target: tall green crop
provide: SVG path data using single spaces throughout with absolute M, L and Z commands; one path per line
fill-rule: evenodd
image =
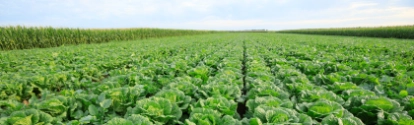
M 197 34 L 212 33 L 212 31 L 190 30 L 161 29 L 149 28 L 122 29 L 87 29 L 63 28 L 41 27 L 7 26 L 9 27 L 0 27 L 0 49 L 3 50 L 26 49 L 35 48 L 41 48 L 56 47 L 64 45 L 71 45 L 97 43 L 109 42 L 110 41 L 129 40 L 156 38 L 169 36 L 173 36 L 192 35 Z
M 356 36 L 371 37 L 392 38 L 393 38 L 414 39 L 414 25 L 408 25 L 404 26 L 397 26 L 377 27 L 364 27 L 344 28 L 335 28 L 315 29 L 308 29 L 288 30 L 284 30 L 278 32 L 282 33 L 289 33 L 310 34 L 331 35 Z

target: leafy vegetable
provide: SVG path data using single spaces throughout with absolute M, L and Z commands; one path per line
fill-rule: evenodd
M 177 89 L 166 89 L 158 92 L 155 96 L 155 97 L 159 97 L 167 99 L 172 103 L 176 103 L 180 108 L 182 110 L 187 109 L 189 105 L 192 100 L 192 98 L 191 97 L 184 94 L 185 93 Z
M 111 105 L 114 111 L 119 112 L 125 112 L 125 109 L 128 107 L 135 105 L 136 100 L 141 99 L 144 93 L 144 89 L 143 86 L 137 85 L 133 87 L 125 87 L 110 89 L 104 92 L 107 98 L 108 98 L 112 99 L 112 103 Z
M 132 115 L 127 117 L 126 119 L 122 118 L 114 118 L 108 121 L 105 125 L 122 125 L 120 124 L 125 125 L 160 125 L 162 124 L 157 122 L 155 123 L 151 122 L 149 118 L 141 115 L 134 114 Z
M 346 100 L 348 100 L 348 99 L 353 97 L 368 96 L 373 96 L 377 95 L 373 92 L 363 89 L 350 89 L 352 90 L 347 90 L 342 93 L 342 97 Z
M 319 100 L 319 101 L 308 103 L 302 103 L 297 105 L 296 109 L 300 112 L 306 113 L 306 114 L 315 119 L 317 119 L 319 120 L 324 118 L 332 114 L 333 115 L 337 117 L 342 117 L 348 115 L 346 111 L 339 103 L 331 101 L 325 100 Z
M 192 78 L 188 76 L 185 77 L 179 77 L 175 78 L 175 81 L 165 86 L 164 85 L 164 89 L 177 89 L 181 91 L 186 95 L 194 97 L 195 96 L 194 94 L 198 89 L 199 88 L 195 85 L 200 83 L 203 81 L 198 81 L 198 79 Z
M 170 124 L 176 122 L 181 117 L 182 113 L 182 112 L 176 103 L 173 103 L 167 99 L 157 97 L 153 97 L 151 98 L 147 98 L 140 100 L 136 101 L 136 106 L 128 111 L 126 116 L 129 116 L 133 114 L 140 114 L 147 117 L 159 122 L 163 124 Z
M 365 124 L 378 123 L 378 121 L 382 119 L 380 116 L 381 116 L 385 113 L 399 113 L 403 110 L 403 106 L 402 108 L 399 103 L 394 100 L 389 99 L 384 97 L 370 96 L 362 96 L 360 97 L 353 97 L 348 100 L 346 105 L 345 106 L 351 113 L 355 114 L 355 116 L 360 118 Z
M 106 125 L 122 125 L 120 124 L 125 125 L 135 125 L 131 122 L 133 121 L 126 120 L 122 118 L 114 118 L 112 119 L 105 124 Z
M 248 107 L 250 113 L 253 113 L 256 107 L 260 106 L 277 107 L 293 108 L 293 103 L 291 101 L 287 100 L 282 100 L 276 97 L 269 96 L 265 96 L 263 97 L 258 97 L 254 99 L 250 99 L 246 102 L 246 106 Z
M 378 114 L 378 118 L 377 124 L 384 125 L 409 125 L 414 123 L 414 121 L 411 117 L 404 113 L 389 113 L 382 111 L 381 110 Z
M 220 97 L 221 96 L 226 98 L 227 99 L 232 99 L 240 97 L 242 93 L 241 94 L 241 90 L 237 87 L 232 86 L 234 85 L 222 84 L 209 84 L 201 86 L 201 90 L 200 88 L 198 92 L 199 93 L 199 97 L 198 98 L 218 97 Z
M 16 125 L 23 124 L 51 124 L 49 125 L 56 123 L 56 122 L 52 116 L 46 113 L 39 110 L 33 109 L 25 109 L 27 110 L 23 110 L 14 112 L 8 117 L 6 125 L 11 125 L 18 124 Z
M 332 90 L 334 92 L 338 94 L 340 94 L 344 91 L 349 90 L 356 89 L 359 87 L 353 83 L 349 82 L 341 83 L 343 82 L 337 82 L 335 83 L 331 86 L 329 87 L 331 91 Z
M 330 91 L 327 91 L 323 89 L 319 90 L 315 90 L 316 89 L 312 90 L 307 90 L 301 91 L 299 95 L 297 97 L 300 103 L 301 102 L 313 102 L 324 99 L 327 100 L 336 102 L 340 104 L 344 103 L 344 100 L 339 96 L 338 96 L 334 93 Z
M 57 98 L 54 98 L 50 99 L 43 101 L 38 105 L 38 109 L 43 111 L 55 117 L 61 117 L 66 116 L 67 107 L 58 99 Z
M 205 67 L 199 67 L 192 69 L 188 71 L 189 76 L 190 76 L 202 79 L 204 84 L 205 82 L 206 84 L 208 77 L 209 79 L 209 68 L 204 66 Z
M 326 125 L 365 125 L 359 118 L 351 116 L 351 117 L 340 118 L 333 115 L 330 115 L 326 117 L 322 119 L 322 120 L 321 124 Z
M 262 85 L 264 86 L 258 86 L 254 88 L 251 89 L 247 94 L 247 95 L 249 99 L 253 99 L 257 97 L 265 96 L 269 96 L 278 97 L 280 99 L 288 99 L 290 94 L 287 92 L 274 85 L 266 86 Z
M 236 111 L 237 107 L 237 103 L 232 100 L 229 100 L 223 97 L 210 97 L 206 99 L 202 99 L 196 102 L 193 106 L 193 107 L 198 108 L 211 109 L 216 110 L 221 113 L 226 115 L 233 116 L 238 116 L 238 114 Z
M 190 118 L 185 120 L 185 124 L 192 125 L 219 125 L 224 124 L 239 125 L 243 124 L 238 120 L 228 115 L 224 115 L 224 116 L 216 110 L 211 109 L 207 108 L 194 108 L 191 113 L 190 116 Z
M 293 123 L 301 123 L 306 125 L 310 125 L 314 123 L 313 122 L 312 118 L 304 114 L 297 113 L 295 110 L 282 107 L 273 107 L 263 106 L 261 105 L 256 108 L 254 112 L 253 117 L 254 118 L 256 117 L 260 119 L 261 122 L 266 123 L 288 124 Z
M 16 102 L 18 101 L 10 100 L 0 100 L 0 116 L 9 116 L 12 112 L 21 110 L 25 109 L 26 106 L 22 103 Z
M 414 97 L 412 96 L 411 96 L 404 98 L 402 101 L 402 105 L 404 105 L 405 110 L 408 111 L 408 115 L 411 115 L 409 116 L 414 117 Z
M 296 95 L 297 95 L 303 91 L 308 90 L 313 90 L 314 88 L 318 88 L 315 85 L 307 83 L 289 83 L 291 84 L 286 84 L 286 88 L 288 89 L 291 94 Z

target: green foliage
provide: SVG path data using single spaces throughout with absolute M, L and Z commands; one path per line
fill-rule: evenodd
M 324 99 L 325 100 L 333 101 L 341 104 L 345 102 L 344 101 L 341 97 L 330 91 L 324 90 L 325 89 L 318 90 L 312 89 L 314 90 L 305 90 L 300 92 L 297 97 L 300 103 L 301 102 L 313 102 Z
M 330 115 L 326 117 L 322 119 L 322 120 L 321 124 L 326 125 L 365 125 L 359 118 L 351 116 L 350 117 L 340 118 L 333 115 Z
M 280 99 L 288 99 L 290 94 L 287 92 L 283 90 L 276 86 L 272 85 L 269 86 L 261 85 L 262 86 L 258 86 L 250 90 L 247 94 L 247 95 L 249 99 L 253 99 L 257 97 L 267 96 L 271 96 L 276 97 Z
M 331 86 L 329 86 L 329 89 L 334 92 L 338 94 L 340 94 L 345 91 L 348 90 L 356 89 L 359 87 L 353 83 L 349 82 L 341 83 L 342 82 L 337 82 L 335 83 Z
M 378 118 L 379 118 L 377 122 L 380 125 L 409 125 L 414 123 L 414 121 L 411 117 L 404 113 L 389 113 L 381 111 L 378 114 Z
M 246 106 L 249 110 L 250 114 L 251 112 L 252 114 L 256 107 L 260 106 L 277 107 L 293 108 L 293 102 L 292 102 L 289 100 L 282 100 L 276 97 L 270 96 L 265 96 L 263 97 L 258 97 L 254 99 L 250 99 L 246 102 Z
M 413 124 L 414 104 L 413 94 L 414 90 L 413 73 L 414 44 L 412 40 L 322 36 L 283 34 L 250 34 L 228 33 L 191 36 L 172 37 L 155 39 L 60 47 L 56 48 L 34 49 L 4 51 L 0 52 L 0 124 L 59 124 L 75 125 L 94 124 L 192 124 L 220 125 L 225 124 L 254 124 L 258 125 L 289 124 L 377 124 L 387 125 Z
M 143 86 L 137 86 L 139 85 L 132 87 L 124 87 L 111 89 L 104 91 L 105 94 L 107 98 L 112 99 L 112 105 L 111 105 L 114 111 L 119 112 L 125 112 L 125 108 L 126 109 L 131 106 L 134 106 L 136 101 L 136 100 L 140 99 L 144 95 L 144 91 Z M 108 104 L 110 103 L 105 103 Z
M 135 107 L 127 111 L 127 116 L 134 114 L 140 114 L 144 116 L 146 116 L 154 120 L 164 124 L 172 123 L 177 122 L 178 119 L 182 116 L 182 112 L 176 103 L 174 103 L 167 99 L 156 97 L 152 97 L 154 98 L 148 98 L 140 100 L 137 101 Z
M 177 36 L 188 35 L 201 34 L 212 33 L 213 31 L 182 30 L 166 29 L 152 29 L 148 28 L 132 29 L 85 29 L 63 28 L 41 27 L 34 27 L 12 26 L 6 27 L 0 27 L 0 32 L 3 37 L 0 41 L 0 46 L 1 50 L 25 49 L 36 48 L 56 47 L 64 45 L 78 44 L 102 43 L 111 41 L 132 40 L 140 39 L 157 38 L 171 36 Z
M 237 112 L 236 111 L 237 107 L 237 103 L 232 100 L 227 100 L 226 98 L 222 97 L 210 97 L 206 99 L 201 99 L 194 104 L 193 107 L 196 108 L 200 108 L 217 110 L 219 112 L 226 115 L 233 116 L 238 116 Z
M 0 116 L 7 116 L 11 114 L 13 112 L 25 109 L 26 107 L 25 105 L 21 103 L 14 100 L 0 100 Z
M 403 105 L 406 111 L 408 111 L 408 115 L 411 115 L 409 116 L 414 117 L 414 97 L 412 96 L 410 96 L 405 98 L 400 102 L 402 102 L 401 105 Z
M 67 107 L 59 100 L 55 98 L 51 98 L 53 99 L 50 99 L 43 101 L 38 105 L 38 109 L 43 111 L 55 117 L 61 117 L 66 115 Z
M 162 124 L 157 122 L 155 123 L 151 122 L 151 120 L 147 117 L 140 115 L 134 114 L 132 115 L 127 117 L 126 119 L 122 118 L 114 118 L 110 120 L 105 124 L 103 125 L 160 125 Z
M 207 81 L 209 77 L 209 67 L 204 66 L 202 67 L 197 67 L 188 71 L 188 75 L 193 77 L 202 79 L 203 83 L 205 84 Z
M 306 114 L 315 119 L 317 119 L 319 120 L 324 118 L 330 115 L 333 115 L 340 118 L 349 115 L 346 111 L 339 103 L 331 101 L 325 100 L 319 100 L 319 101 L 308 103 L 302 103 L 297 105 L 296 109 L 300 112 L 306 113 Z
M 155 97 L 159 97 L 167 99 L 172 103 L 176 103 L 180 108 L 182 110 L 187 109 L 189 105 L 192 100 L 192 98 L 191 97 L 184 94 L 185 93 L 177 89 L 171 88 L 173 89 L 167 89 L 159 91 L 155 96 Z
M 176 77 L 177 81 L 175 81 L 165 86 L 164 87 L 164 88 L 169 89 L 177 89 L 183 92 L 185 95 L 192 96 L 192 97 L 196 95 L 193 94 L 196 93 L 196 92 L 198 88 L 197 86 L 193 84 L 193 82 L 197 82 L 191 79 L 191 77 L 187 77 L 182 79 L 181 78 L 177 78 Z
M 126 125 L 133 125 L 133 123 L 131 121 L 123 119 L 124 118 L 114 118 L 112 119 L 105 124 L 108 125 L 121 125 L 119 124 Z
M 403 107 L 401 107 L 399 103 L 394 100 L 389 99 L 389 98 L 373 96 L 362 96 L 360 97 L 355 97 L 351 98 L 347 101 L 346 108 L 357 117 L 359 117 L 364 123 L 368 124 L 373 123 L 377 123 L 377 124 L 384 119 L 387 118 L 390 113 L 402 113 Z
M 277 32 L 284 33 L 289 33 L 310 34 L 331 35 L 357 36 L 370 37 L 395 38 L 412 39 L 414 39 L 414 29 L 414 25 L 408 25 L 404 26 L 397 26 L 377 27 L 364 27 L 344 28 L 339 28 L 319 29 L 309 29 L 289 30 L 285 30 L 279 31 Z
M 260 124 L 260 122 L 265 123 L 287 124 L 296 123 L 301 123 L 306 125 L 310 125 L 314 123 L 313 122 L 312 118 L 304 114 L 297 113 L 295 110 L 287 108 L 279 107 L 270 107 L 262 105 L 258 107 L 257 107 L 254 112 L 253 117 L 257 117 L 260 121 L 259 123 L 257 120 L 253 119 L 255 121 L 250 121 L 253 122 L 256 124 Z
M 50 115 L 46 113 L 39 110 L 33 109 L 27 109 L 25 110 L 17 111 L 12 113 L 7 119 L 7 124 L 5 125 L 24 125 L 39 124 L 50 125 L 56 122 L 54 118 Z
M 190 116 L 190 118 L 185 120 L 185 124 L 190 125 L 222 125 L 226 124 L 230 125 L 242 125 L 242 122 L 228 115 L 223 115 L 219 112 L 216 110 L 215 110 L 208 108 L 194 108 L 191 113 Z
M 408 96 L 408 91 L 404 90 L 401 90 L 399 93 L 400 97 L 402 97 L 403 98 Z
M 286 88 L 288 89 L 290 93 L 294 95 L 298 95 L 303 91 L 316 89 L 315 85 L 307 83 L 288 83 L 287 85 L 286 83 Z
M 375 96 L 376 94 L 374 92 L 363 89 L 350 89 L 352 90 L 347 90 L 342 93 L 342 97 L 345 99 L 348 99 L 354 97 L 369 96 Z
M 209 84 L 201 86 L 201 89 L 199 89 L 198 94 L 199 95 L 198 98 L 218 97 L 224 97 L 228 99 L 232 99 L 236 98 L 241 97 L 242 93 L 240 89 L 240 88 L 237 87 L 233 85 L 229 84 Z

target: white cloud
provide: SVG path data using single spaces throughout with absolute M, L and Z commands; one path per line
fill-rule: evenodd
M 317 19 L 295 20 L 283 21 L 271 19 L 250 19 L 240 20 L 221 18 L 213 16 L 200 20 L 187 22 L 183 26 L 192 27 L 200 29 L 233 29 L 242 30 L 248 28 L 265 28 L 277 30 L 279 29 L 306 28 L 331 27 L 344 27 L 367 26 L 374 26 L 397 25 L 405 25 L 414 23 L 414 8 L 406 7 L 390 7 L 382 8 L 378 7 L 370 8 L 357 8 L 346 6 L 346 7 L 333 9 L 333 11 L 325 12 L 321 12 L 321 14 L 329 15 L 325 18 Z M 340 13 L 340 15 L 334 16 L 336 13 Z
M 55 3 L 47 3 L 52 6 L 58 5 L 68 7 L 66 8 L 59 8 L 79 13 L 89 14 L 90 13 L 96 14 L 100 16 L 111 16 L 146 15 L 162 13 L 167 14 L 173 14 L 175 15 L 193 13 L 200 13 L 217 12 L 221 10 L 216 10 L 217 7 L 229 7 L 241 5 L 250 6 L 263 6 L 267 4 L 272 3 L 282 4 L 287 2 L 289 0 L 273 0 L 275 1 L 267 0 L 167 0 L 169 1 L 161 0 L 68 0 L 64 1 L 58 1 Z M 42 5 L 40 6 L 45 6 L 44 4 Z
M 409 5 L 401 5 L 402 0 L 389 0 L 369 1 L 347 0 L 339 0 L 334 2 L 319 0 L 313 1 L 301 0 L 297 1 L 289 0 L 45 0 L 41 1 L 19 0 L 2 0 L 0 3 L 0 25 L 15 24 L 46 25 L 76 27 L 91 27 L 95 28 L 102 27 L 145 27 L 203 29 L 244 29 L 255 28 L 282 29 L 316 27 L 337 27 L 350 26 L 383 25 L 409 24 L 414 22 L 414 7 Z
M 354 2 L 350 4 L 350 8 L 354 9 L 359 8 L 366 7 L 370 7 L 378 5 L 378 3 L 374 2 L 366 2 L 362 1 L 364 2 Z

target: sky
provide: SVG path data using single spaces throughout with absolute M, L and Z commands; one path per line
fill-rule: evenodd
M 140 28 L 144 27 L 157 28 L 191 29 L 212 30 L 236 30 L 259 29 L 277 30 L 290 29 L 313 28 L 375 26 L 406 25 L 414 25 L 414 0 L 0 0 L 0 26 L 12 26 L 16 25 L 29 26 L 45 26 L 79 28 Z

